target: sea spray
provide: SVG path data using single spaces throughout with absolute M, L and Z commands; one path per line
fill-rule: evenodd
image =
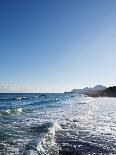
M 2 116 L 15 116 L 20 115 L 23 111 L 23 109 L 21 108 L 17 108 L 15 109 L 8 109 L 4 111 L 3 110 L 0 114 Z
M 57 144 L 55 142 L 55 132 L 59 130 L 62 130 L 62 128 L 59 124 L 55 122 L 56 123 L 51 124 L 53 125 L 48 129 L 48 133 L 45 134 L 44 137 L 42 137 L 37 146 L 37 148 L 39 155 L 53 155 L 53 154 L 57 155 L 58 153 L 58 149 L 59 151 Z

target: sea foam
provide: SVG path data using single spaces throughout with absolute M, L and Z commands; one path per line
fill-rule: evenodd
M 54 153 L 56 155 L 58 154 L 58 149 L 59 151 L 58 147 L 55 142 L 55 135 L 56 131 L 61 130 L 62 130 L 62 128 L 59 124 L 55 122 L 55 123 L 52 124 L 50 128 L 49 126 L 48 132 L 43 136 L 45 137 L 42 137 L 37 146 L 37 150 L 40 155 L 50 155 Z

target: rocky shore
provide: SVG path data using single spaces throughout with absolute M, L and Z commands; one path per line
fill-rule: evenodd
M 86 93 L 84 94 L 92 97 L 101 97 L 99 96 L 104 97 L 116 97 L 116 86 L 112 86 L 114 87 L 109 87 L 104 90 L 99 91 L 95 92 L 92 92 Z

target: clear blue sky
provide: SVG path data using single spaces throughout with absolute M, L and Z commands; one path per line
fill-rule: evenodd
M 116 79 L 116 0 L 1 0 L 0 3 L 0 91 L 10 91 L 8 92 L 17 91 L 27 91 L 32 89 L 38 91 L 58 91 L 69 90 L 73 88 L 79 88 L 87 86 L 93 86 L 97 84 L 110 85 L 115 85 Z

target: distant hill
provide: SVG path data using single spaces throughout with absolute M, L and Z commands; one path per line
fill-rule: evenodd
M 116 86 L 112 86 L 114 87 L 109 87 L 103 90 L 100 90 L 96 92 L 92 92 L 84 93 L 87 95 L 93 97 L 101 97 L 99 96 L 104 97 L 116 97 Z
M 90 87 L 86 87 L 82 89 L 74 89 L 70 92 L 64 92 L 67 93 L 75 93 L 87 95 L 93 97 L 101 97 L 99 96 L 104 97 L 116 97 L 116 86 L 108 87 L 108 88 L 104 86 L 100 85 L 96 85 L 96 86 L 92 88 Z
M 100 85 L 96 85 L 96 86 L 92 88 L 90 87 L 86 87 L 82 89 L 74 89 L 69 93 L 77 93 L 82 94 L 93 93 L 103 90 L 105 90 L 107 87 Z

